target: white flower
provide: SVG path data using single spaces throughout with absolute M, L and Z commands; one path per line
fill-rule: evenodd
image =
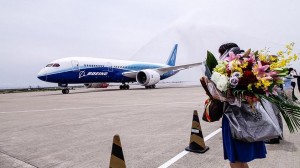
M 221 91 L 226 91 L 228 87 L 228 77 L 217 72 L 213 72 L 212 77 L 211 75 L 211 80 L 215 83 L 216 87 Z

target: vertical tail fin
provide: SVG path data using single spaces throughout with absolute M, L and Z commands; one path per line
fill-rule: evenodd
M 178 44 L 175 44 L 175 45 L 166 63 L 167 65 L 171 66 L 175 66 L 176 59 L 177 51 Z

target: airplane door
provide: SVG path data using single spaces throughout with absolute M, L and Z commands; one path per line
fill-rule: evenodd
M 42 69 L 42 72 L 40 73 L 44 74 L 45 78 L 45 81 L 47 81 L 47 78 L 48 74 L 46 68 Z
M 48 75 L 46 70 L 45 69 L 45 74 L 46 78 L 45 81 L 47 81 L 47 77 Z
M 72 66 L 72 70 L 76 72 L 80 71 L 79 64 L 80 63 L 76 60 L 72 60 L 71 62 Z
M 108 71 L 109 72 L 113 72 L 113 70 L 112 63 L 110 62 L 107 63 Z

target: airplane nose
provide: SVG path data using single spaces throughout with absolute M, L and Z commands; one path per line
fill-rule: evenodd
M 43 81 L 46 81 L 47 79 L 47 73 L 45 69 L 43 69 L 38 73 L 37 78 Z

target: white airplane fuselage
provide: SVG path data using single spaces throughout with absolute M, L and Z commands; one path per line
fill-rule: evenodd
M 136 82 L 136 78 L 130 78 L 123 75 L 124 72 L 139 71 L 147 69 L 153 69 L 165 67 L 169 67 L 168 65 L 162 64 L 157 64 L 142 62 L 128 61 L 122 60 L 104 59 L 100 58 L 78 57 L 72 57 L 68 58 L 64 58 L 53 61 L 50 63 L 38 73 L 38 79 L 48 82 L 64 84 L 92 83 L 105 82 L 114 82 L 118 83 L 127 82 Z M 175 74 L 175 71 L 172 70 L 167 72 L 160 76 L 160 80 L 167 78 Z

